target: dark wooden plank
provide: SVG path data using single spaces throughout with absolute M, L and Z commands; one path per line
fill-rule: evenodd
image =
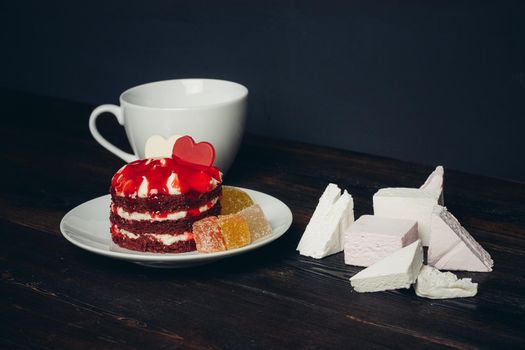
M 384 158 L 287 141 L 247 135 L 237 159 L 226 179 L 226 183 L 260 190 L 280 198 L 290 206 L 294 214 L 294 222 L 289 232 L 276 242 L 253 253 L 206 266 L 184 270 L 155 270 L 90 254 L 71 245 L 60 236 L 58 224 L 64 214 L 78 204 L 107 192 L 110 177 L 123 163 L 93 141 L 86 127 L 90 107 L 76 103 L 6 91 L 1 100 L 6 105 L 7 115 L 16 115 L 2 124 L 0 161 L 3 165 L 0 180 L 5 186 L 0 187 L 1 283 L 0 314 L 0 345 L 9 348 L 110 348 L 179 348 L 346 348 L 352 345 L 374 348 L 410 346 L 466 348 L 525 347 L 525 185 L 516 183 L 466 174 L 446 169 L 445 199 L 448 207 L 489 251 L 495 260 L 494 272 L 487 274 L 458 273 L 480 283 L 478 297 L 467 299 L 435 301 L 415 297 L 412 290 L 358 295 L 349 285 L 348 278 L 360 269 L 344 265 L 341 253 L 319 261 L 299 256 L 294 249 L 327 182 L 334 182 L 349 189 L 355 200 L 357 216 L 372 211 L 372 193 L 385 186 L 420 186 L 432 168 Z M 126 144 L 122 131 L 107 119 L 102 126 L 115 143 Z
M 230 282 L 236 276 L 249 273 L 258 260 L 247 260 L 221 263 L 216 266 L 187 270 L 153 270 L 84 253 L 78 249 L 73 249 L 63 240 L 42 235 L 26 230 L 21 232 L 11 225 L 2 225 L 2 232 L 8 230 L 12 234 L 22 234 L 36 244 L 43 244 L 51 239 L 54 243 L 54 253 L 51 258 L 29 252 L 21 254 L 15 253 L 24 246 L 23 242 L 10 239 L 10 247 L 7 256 L 1 256 L 8 263 L 2 275 L 2 286 L 24 288 L 50 300 L 30 305 L 34 313 L 46 314 L 54 303 L 62 302 L 65 306 L 72 305 L 83 312 L 80 318 L 105 317 L 128 320 L 135 329 L 139 325 L 154 335 L 150 342 L 156 342 L 155 333 L 170 333 L 189 341 L 217 344 L 221 347 L 264 348 L 271 345 L 270 341 L 280 341 L 274 347 L 287 348 L 296 342 L 297 329 L 308 331 L 313 337 L 303 339 L 304 345 L 323 345 L 324 326 L 309 331 L 307 325 L 321 321 L 332 325 L 336 321 L 330 317 L 335 311 L 310 304 L 315 315 L 320 311 L 321 315 L 303 319 L 302 303 L 265 292 L 257 288 L 248 289 Z M 324 345 L 338 345 L 341 340 L 336 337 Z M 297 322 L 301 327 L 282 327 L 283 323 L 292 324 Z M 256 334 L 268 334 L 268 338 L 260 339 Z M 117 328 L 130 326 L 126 320 Z M 373 342 L 365 341 L 367 345 L 374 346 Z M 89 328 L 94 321 L 85 325 Z M 247 309 L 257 312 L 247 313 Z M 67 311 L 64 316 L 69 317 Z M 221 337 L 224 332 L 227 336 Z
M 68 322 L 72 319 L 83 319 L 87 330 L 100 323 L 96 331 L 105 334 L 113 329 L 116 334 L 113 339 L 125 345 L 150 337 L 145 343 L 166 336 L 168 341 L 184 341 L 184 345 L 212 343 L 220 347 L 259 348 L 288 348 L 294 344 L 303 347 L 344 347 L 351 341 L 356 344 L 378 347 L 382 342 L 374 343 L 376 335 L 405 346 L 421 344 L 467 348 L 469 344 L 486 345 L 519 343 L 523 324 L 517 319 L 502 323 L 497 322 L 497 314 L 520 315 L 515 306 L 504 300 L 487 298 L 491 291 L 489 282 L 483 281 L 486 288 L 478 298 L 465 301 L 432 301 L 414 298 L 412 290 L 362 295 L 352 291 L 347 279 L 352 272 L 337 255 L 322 262 L 283 256 L 289 251 L 285 240 L 253 254 L 212 265 L 188 270 L 153 270 L 92 255 L 72 247 L 64 240 L 4 223 L 0 228 L 8 248 L 1 258 L 6 262 L 2 274 L 2 287 L 8 295 L 16 295 L 16 299 L 9 300 L 18 315 L 24 311 L 47 316 L 53 310 L 52 322 Z M 40 247 L 52 247 L 53 254 L 48 256 L 24 249 L 28 240 Z M 50 328 L 40 325 L 53 334 L 55 324 Z M 482 329 L 489 320 L 491 329 Z M 226 331 L 231 337 L 220 337 Z M 23 235 L 27 240 L 13 238 Z M 79 339 L 83 346 L 91 346 Z M 140 338 L 130 337 L 131 332 Z

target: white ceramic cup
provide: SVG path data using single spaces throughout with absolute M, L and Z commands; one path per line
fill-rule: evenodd
M 191 135 L 196 142 L 207 141 L 214 146 L 216 153 L 215 165 L 225 173 L 228 169 L 236 156 L 244 131 L 248 89 L 237 83 L 227 81 L 210 79 L 178 79 L 155 82 L 137 86 L 127 90 L 120 95 L 120 106 L 108 104 L 102 105 L 94 109 L 89 120 L 89 128 L 95 140 L 108 150 L 127 162 L 145 158 L 145 146 L 148 139 L 154 135 L 159 135 L 167 139 L 174 135 Z M 105 112 L 112 113 L 124 128 L 134 153 L 130 154 L 118 148 L 106 140 L 99 132 L 96 127 L 96 120 L 99 115 Z

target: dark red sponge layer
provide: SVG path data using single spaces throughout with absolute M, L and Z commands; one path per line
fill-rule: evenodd
M 196 249 L 195 241 L 192 239 L 176 242 L 170 245 L 164 245 L 163 243 L 145 236 L 140 236 L 135 239 L 130 238 L 120 233 L 112 226 L 111 233 L 113 242 L 123 248 L 137 251 L 159 253 L 181 253 L 195 251 Z
M 197 221 L 205 217 L 215 215 L 219 215 L 221 207 L 219 201 L 215 206 L 197 216 L 189 216 L 189 217 L 177 220 L 152 221 L 146 220 L 126 220 L 112 212 L 110 214 L 110 222 L 117 225 L 120 228 L 138 235 L 146 233 L 149 234 L 178 234 L 190 231 L 191 233 L 193 222 Z
M 110 188 L 110 191 L 113 203 L 118 206 L 129 212 L 142 212 L 151 211 L 170 212 L 201 207 L 209 202 L 216 197 L 221 195 L 222 191 L 222 186 L 220 185 L 209 192 L 203 194 L 199 194 L 194 191 L 184 195 L 155 195 L 145 198 L 134 198 L 117 196 L 113 187 Z

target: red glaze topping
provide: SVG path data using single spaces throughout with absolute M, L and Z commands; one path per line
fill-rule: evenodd
M 221 175 L 219 169 L 213 166 L 207 166 L 191 163 L 174 156 L 171 158 L 166 158 L 144 159 L 135 161 L 128 164 L 119 170 L 114 176 L 112 180 L 112 185 L 118 195 L 127 196 L 133 196 L 138 194 L 140 187 L 145 177 L 148 183 L 147 190 L 147 195 L 153 195 L 156 189 L 156 194 L 161 194 L 170 195 L 169 188 L 167 184 L 169 178 L 174 174 L 172 181 L 171 187 L 176 189 L 178 188 L 182 194 L 194 193 L 198 195 L 209 191 L 216 187 L 216 183 L 212 183 L 214 179 L 221 184 Z

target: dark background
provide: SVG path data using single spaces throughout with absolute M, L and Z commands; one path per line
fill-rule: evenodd
M 120 92 L 133 85 L 158 80 L 189 77 L 207 77 L 238 81 L 250 89 L 248 132 L 325 145 L 434 165 L 438 164 L 472 173 L 494 176 L 525 182 L 524 132 L 525 128 L 525 1 L 495 1 L 347 1 L 97 1 L 62 1 L 2 1 L 0 5 L 1 57 L 0 87 L 96 104 L 117 103 Z M 87 115 L 70 122 L 87 124 Z

